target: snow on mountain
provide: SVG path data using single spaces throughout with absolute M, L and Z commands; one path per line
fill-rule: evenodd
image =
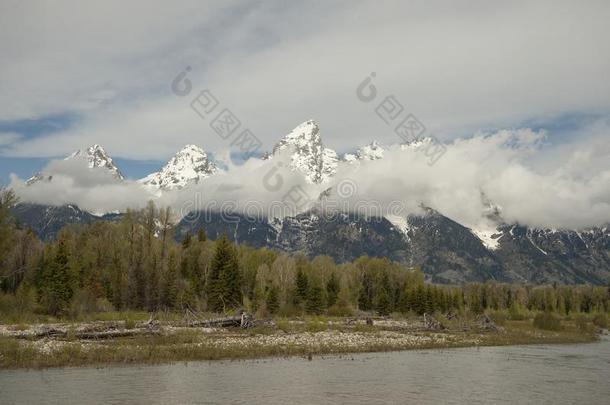
M 313 183 L 325 183 L 336 171 L 338 160 L 337 153 L 333 150 L 325 147 L 322 142 L 318 125 L 314 120 L 309 120 L 299 125 L 277 143 L 273 149 L 272 156 L 281 151 L 288 149 L 292 152 L 290 166 L 293 171 L 297 170 L 304 174 L 308 182 Z
M 43 181 L 51 181 L 53 177 L 53 175 L 40 172 L 38 172 L 33 176 L 26 181 L 26 185 L 30 185 Z
M 408 234 L 411 229 L 411 226 L 407 218 L 403 216 L 395 215 L 386 215 L 385 217 L 394 227 L 394 228 L 400 232 L 409 240 L 410 238 Z
M 410 150 L 414 150 L 416 151 L 421 149 L 422 148 L 434 143 L 433 139 L 429 137 L 424 137 L 412 141 L 400 144 L 400 150 L 405 151 Z
M 358 161 L 369 160 L 371 161 L 374 160 L 382 159 L 384 155 L 385 149 L 376 141 L 374 141 L 369 144 L 359 148 L 355 153 L 348 153 L 344 155 L 343 160 L 349 163 L 354 163 Z
M 471 229 L 471 231 L 483 244 L 487 249 L 492 250 L 496 250 L 499 246 L 499 240 L 502 236 L 501 232 L 494 228 L 482 227 L 484 228 L 479 228 Z
M 90 169 L 97 168 L 102 168 L 106 169 L 118 180 L 124 180 L 124 177 L 118 168 L 113 162 L 112 158 L 108 155 L 104 148 L 97 144 L 95 144 L 83 150 L 79 149 L 68 156 L 63 160 L 81 159 L 84 160 Z M 39 172 L 26 181 L 26 185 L 30 185 L 42 181 L 52 181 L 53 175 L 52 173 Z
M 106 152 L 102 146 L 95 144 L 84 150 L 79 149 L 63 160 L 76 159 L 86 159 L 89 168 L 106 168 L 112 173 L 115 178 L 122 180 L 124 179 L 124 177 L 118 168 L 114 164 L 112 159 Z
M 179 189 L 184 187 L 191 183 L 196 183 L 216 173 L 218 170 L 217 166 L 209 159 L 207 153 L 199 147 L 194 145 L 187 145 L 182 149 L 159 171 L 151 174 L 139 181 L 140 183 L 154 187 L 164 189 Z

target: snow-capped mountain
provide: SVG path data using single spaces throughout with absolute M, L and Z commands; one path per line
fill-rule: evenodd
M 97 144 L 95 144 L 85 149 L 79 149 L 68 156 L 63 160 L 81 159 L 86 162 L 87 167 L 91 169 L 96 168 L 100 168 L 107 169 L 116 180 L 124 180 L 124 176 L 118 168 L 113 162 L 113 160 L 107 153 L 103 147 Z M 53 173 L 39 172 L 26 181 L 27 186 L 42 181 L 52 181 Z
M 171 159 L 167 163 L 160 171 L 151 174 L 140 180 L 142 184 L 163 189 L 178 189 L 183 188 L 190 184 L 198 182 L 216 173 L 218 170 L 217 166 L 210 160 L 206 152 L 198 146 L 192 145 L 187 145 Z
M 64 160 L 75 159 L 86 159 L 89 168 L 106 168 L 112 173 L 115 178 L 122 180 L 124 179 L 124 177 L 116 165 L 114 165 L 112 158 L 107 154 L 103 147 L 97 144 L 95 144 L 84 150 L 79 149 L 66 158 Z
M 314 120 L 309 120 L 299 125 L 277 143 L 273 149 L 273 153 L 268 158 L 278 153 L 287 149 L 291 151 L 291 161 L 290 166 L 292 170 L 301 171 L 309 183 L 325 183 L 336 171 L 338 159 L 337 153 L 333 150 L 325 147 L 322 142 L 318 125 Z
M 374 141 L 369 144 L 361 147 L 353 153 L 346 153 L 343 158 L 343 160 L 349 163 L 354 163 L 358 161 L 367 160 L 375 160 L 382 159 L 384 155 L 385 149 L 384 147 L 380 145 L 377 141 Z
M 419 266 L 429 279 L 436 282 L 455 283 L 490 280 L 545 283 L 556 282 L 606 284 L 610 279 L 610 233 L 608 224 L 586 230 L 547 230 L 506 223 L 502 216 L 502 209 L 480 192 L 484 210 L 479 224 L 461 224 L 428 207 L 422 215 L 388 215 L 383 218 L 368 217 L 346 212 L 334 217 L 327 217 L 322 210 L 315 208 L 282 218 L 246 218 L 229 222 L 221 214 L 202 215 L 200 220 L 183 219 L 177 226 L 176 233 L 179 238 L 187 232 L 195 233 L 202 226 L 212 238 L 224 233 L 236 241 L 259 247 L 268 247 L 291 253 L 299 252 L 311 256 L 329 254 L 338 262 L 356 259 L 362 255 L 386 257 L 409 266 Z M 344 156 L 340 163 L 335 151 L 323 146 L 318 125 L 313 121 L 307 121 L 297 127 L 278 142 L 267 159 L 279 154 L 290 159 L 291 169 L 302 174 L 308 182 L 318 184 L 327 183 L 336 172 L 339 164 L 358 164 L 382 159 L 391 150 L 411 151 L 424 147 L 433 140 L 424 138 L 407 144 L 384 147 L 374 142 Z M 217 173 L 218 169 L 205 151 L 195 145 L 188 145 L 179 152 L 159 171 L 139 181 L 159 193 L 165 190 L 185 188 Z M 31 228 L 42 238 L 53 238 L 62 226 L 72 223 L 88 223 L 119 218 L 122 214 L 102 217 L 83 211 L 74 204 L 56 207 L 23 202 L 13 209 L 20 223 Z M 108 169 L 118 180 L 124 177 L 100 145 L 73 153 L 66 159 L 84 159 L 88 167 Z M 55 174 L 42 172 L 28 180 L 28 184 L 53 180 Z M 334 185 L 320 193 L 320 201 L 332 194 Z

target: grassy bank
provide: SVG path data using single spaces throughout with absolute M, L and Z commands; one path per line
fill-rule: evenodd
M 72 366 L 120 364 L 153 364 L 205 360 L 256 358 L 274 356 L 308 356 L 330 354 L 497 345 L 575 343 L 596 341 L 598 328 L 588 319 L 562 319 L 558 330 L 546 330 L 535 327 L 532 319 L 522 320 L 502 320 L 498 330 L 494 331 L 481 328 L 471 319 L 444 321 L 445 329 L 438 331 L 423 330 L 420 318 L 386 319 L 378 320 L 371 326 L 363 322 L 348 323 L 342 318 L 329 318 L 311 317 L 299 319 L 276 319 L 273 326 L 261 326 L 244 330 L 237 328 L 224 329 L 183 327 L 170 317 L 160 323 L 162 332 L 152 336 L 137 336 L 98 340 L 79 340 L 70 335 L 60 338 L 51 337 L 26 339 L 9 336 L 16 330 L 25 330 L 35 326 L 23 324 L 4 326 L 0 338 L 0 368 L 38 368 Z M 135 318 L 139 319 L 144 317 L 132 314 L 122 325 L 128 329 Z

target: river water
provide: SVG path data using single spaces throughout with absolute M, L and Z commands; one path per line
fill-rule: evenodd
M 213 362 L 197 362 L 158 366 L 123 366 L 100 368 L 69 368 L 38 371 L 0 370 L 0 404 L 94 404 L 137 403 L 146 404 L 192 403 L 213 404 L 314 404 L 323 403 L 344 404 L 433 403 L 487 403 L 610 404 L 610 337 L 604 336 L 599 343 L 572 345 L 546 345 L 430 350 L 320 357 L 314 357 L 312 361 L 300 358 Z

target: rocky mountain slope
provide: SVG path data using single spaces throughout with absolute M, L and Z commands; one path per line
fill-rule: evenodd
M 351 261 L 363 255 L 389 258 L 406 265 L 420 267 L 431 281 L 442 283 L 455 283 L 492 280 L 518 282 L 578 284 L 582 283 L 605 284 L 610 280 L 610 234 L 607 228 L 595 228 L 579 237 L 573 230 L 545 231 L 515 226 L 503 226 L 498 231 L 498 246 L 491 250 L 469 229 L 433 210 L 427 210 L 425 215 L 407 217 L 402 224 L 383 218 L 371 218 L 345 213 L 329 216 L 313 211 L 282 219 L 269 220 L 241 217 L 239 221 L 228 223 L 217 212 L 200 213 L 183 219 L 177 226 L 177 239 L 182 238 L 187 232 L 196 233 L 202 226 L 213 239 L 224 233 L 237 242 L 259 247 L 267 247 L 291 253 L 301 252 L 309 256 L 328 255 L 339 262 Z
M 74 205 L 53 206 L 27 203 L 21 203 L 13 207 L 12 211 L 17 220 L 18 226 L 30 228 L 37 235 L 44 240 L 54 239 L 62 228 L 67 225 L 86 225 L 97 221 L 112 220 L 121 216 L 119 215 L 111 214 L 103 216 L 97 216 L 82 210 L 78 207 Z

